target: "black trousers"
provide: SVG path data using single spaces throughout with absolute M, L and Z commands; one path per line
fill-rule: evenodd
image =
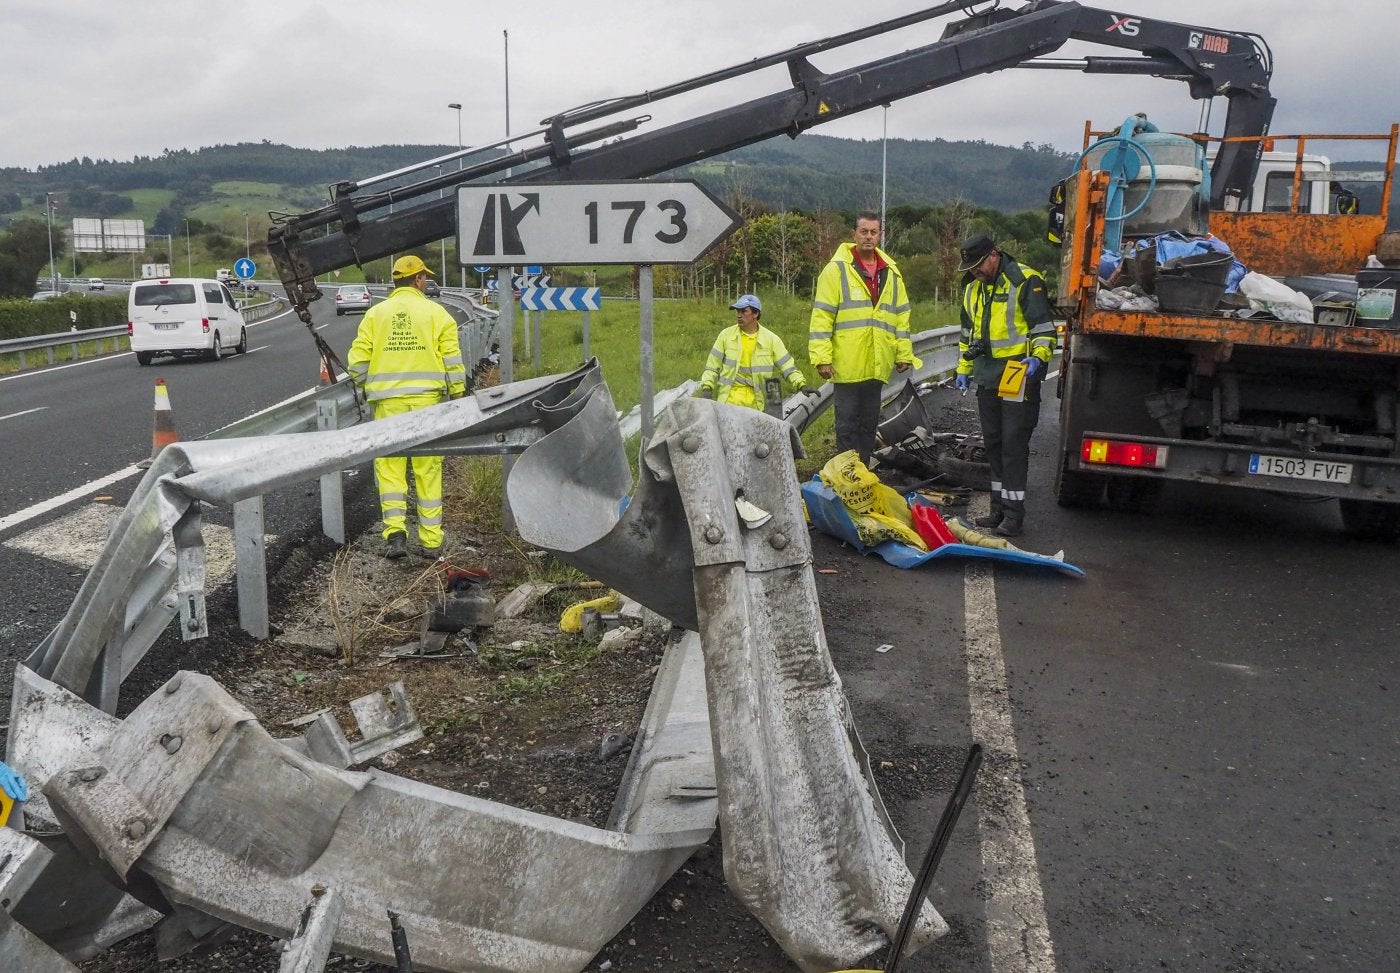
M 979 387 L 977 392 L 979 417 L 991 473 L 993 492 L 999 489 L 1002 500 L 1024 501 L 1027 487 L 1030 439 L 1038 421 L 1041 397 L 1041 382 L 1038 377 L 1028 383 L 1024 402 L 1008 402 L 999 397 L 995 388 Z
M 880 417 L 880 398 L 884 383 L 878 379 L 859 382 L 834 383 L 833 405 L 835 410 L 835 431 L 837 452 L 856 449 L 862 462 L 868 466 L 875 446 L 876 433 Z

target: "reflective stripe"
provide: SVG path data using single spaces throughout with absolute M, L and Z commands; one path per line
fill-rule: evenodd
M 445 366 L 458 365 L 463 365 L 463 358 L 459 355 L 455 356 L 448 356 L 443 358 L 443 362 Z
M 444 390 L 443 384 L 440 382 L 431 386 L 399 386 L 386 389 L 366 389 L 366 401 L 376 401 L 413 395 L 424 394 L 442 394 Z
M 395 501 L 406 503 L 407 497 L 406 493 L 381 493 L 381 500 L 386 502 Z
M 832 338 L 834 332 L 827 330 L 829 331 L 809 331 L 809 340 L 815 339 L 819 340 L 824 339 L 828 340 Z
M 1026 491 L 1011 491 L 1003 489 L 1001 493 L 1002 500 L 1019 501 L 1024 501 L 1026 497 Z
M 418 512 L 417 520 L 420 526 L 439 526 L 442 522 L 442 514 L 438 514 L 429 516 L 423 513 L 423 509 L 420 505 Z
M 436 379 L 440 381 L 444 378 L 443 372 L 420 371 L 412 372 L 373 372 L 368 377 L 368 382 L 414 381 L 431 380 Z
M 877 319 L 868 319 L 849 321 L 836 325 L 836 331 L 848 331 L 863 328 L 868 328 L 897 336 L 899 330 L 895 324 Z
M 814 301 L 813 306 L 814 309 L 831 313 L 835 313 L 837 311 L 836 307 L 826 302 Z

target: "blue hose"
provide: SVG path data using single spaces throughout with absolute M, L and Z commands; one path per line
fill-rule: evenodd
M 1125 148 L 1106 152 L 1103 161 L 1104 169 L 1110 173 L 1110 183 L 1107 196 L 1106 212 L 1105 247 L 1117 253 L 1121 248 L 1123 221 L 1135 215 L 1143 209 L 1155 190 L 1157 179 L 1155 163 L 1147 149 L 1132 136 L 1140 132 L 1154 132 L 1158 129 L 1144 118 L 1134 115 L 1125 120 L 1118 134 L 1100 139 L 1081 153 L 1076 162 L 1076 171 L 1089 153 L 1109 143 L 1117 143 Z M 1121 213 L 1125 185 L 1137 175 L 1141 167 L 1126 149 L 1132 149 L 1141 155 L 1149 167 L 1149 183 L 1143 198 L 1137 206 L 1127 213 Z

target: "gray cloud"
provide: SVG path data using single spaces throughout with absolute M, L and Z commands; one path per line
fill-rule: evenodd
M 0 58 L 0 165 L 32 167 L 84 156 L 120 160 L 175 149 L 264 140 L 314 148 L 391 143 L 454 144 L 458 119 L 447 103 L 463 102 L 462 135 L 469 145 L 499 139 L 506 133 L 504 29 L 510 31 L 510 126 L 515 133 L 533 130 L 542 117 L 585 101 L 650 90 L 804 42 L 915 12 L 927 2 L 825 0 L 771 6 L 731 0 L 691 4 L 535 0 L 515 7 L 422 0 L 404 11 L 360 0 L 333 3 L 249 0 L 233 5 L 185 0 L 143 0 L 139 5 L 83 0 L 6 0 L 0 18 L 5 55 Z M 1125 13 L 1263 35 L 1275 54 L 1276 133 L 1385 132 L 1397 113 L 1393 93 L 1400 89 L 1400 60 L 1393 54 L 1395 9 L 1390 0 L 1357 0 L 1340 20 L 1312 0 L 1125 0 Z M 845 137 L 879 138 L 885 121 L 891 138 L 980 139 L 998 144 L 1045 143 L 1077 149 L 1085 119 L 1108 128 L 1135 111 L 1146 111 L 1164 130 L 1195 130 L 1200 108 L 1179 82 L 1011 69 L 908 99 L 816 130 Z M 778 68 L 645 110 L 661 121 L 690 117 L 786 87 L 786 70 Z M 945 20 L 812 59 L 821 69 L 832 70 L 936 39 Z M 1057 56 L 1113 52 L 1098 46 L 1066 46 Z M 1218 133 L 1225 106 L 1216 104 L 1213 131 Z

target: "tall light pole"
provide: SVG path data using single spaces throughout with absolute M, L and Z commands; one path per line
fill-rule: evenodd
M 190 241 L 189 220 L 185 218 L 184 222 L 186 234 L 187 250 L 187 277 L 192 277 L 192 253 Z
M 504 83 L 505 105 L 505 119 L 506 135 L 508 139 L 511 134 L 509 94 L 509 51 L 508 30 L 503 30 L 504 46 Z
M 446 284 L 446 265 L 445 242 L 445 237 L 440 240 L 440 279 Z M 439 164 L 434 167 L 440 176 L 442 172 L 442 165 Z M 443 189 L 439 188 L 439 198 L 443 199 Z
M 46 192 L 45 197 L 46 214 L 48 226 L 48 244 L 50 263 L 50 289 L 57 292 L 58 288 L 54 261 L 52 231 L 52 193 Z
M 881 182 L 881 207 L 880 212 L 881 238 L 880 243 L 881 247 L 885 247 L 886 225 L 886 182 L 887 160 L 887 131 L 888 105 L 884 105 L 883 109 L 882 132 L 882 159 Z
M 249 220 L 249 213 L 245 212 L 245 258 L 250 257 L 250 243 Z
M 458 103 L 449 103 L 447 107 L 453 110 L 457 113 L 457 143 L 459 151 L 458 162 L 459 172 L 463 167 L 463 159 L 460 153 L 463 148 L 462 135 L 462 104 Z M 465 277 L 465 266 L 461 266 L 461 286 L 464 291 L 466 286 Z M 444 268 L 444 280 L 445 278 L 445 266 Z

